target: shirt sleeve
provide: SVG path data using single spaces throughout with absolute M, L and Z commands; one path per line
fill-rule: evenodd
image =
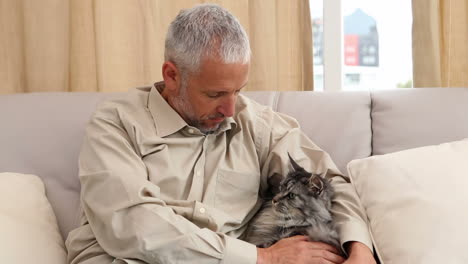
M 256 263 L 257 254 L 256 247 L 251 244 L 205 228 L 200 228 L 185 217 L 177 214 L 165 201 L 160 198 L 160 190 L 158 186 L 149 181 L 146 166 L 136 151 L 127 131 L 129 128 L 123 125 L 117 114 L 108 114 L 113 111 L 108 110 L 106 114 L 101 111 L 96 113 L 88 125 L 79 161 L 82 206 L 92 230 L 100 246 L 109 254 L 117 258 L 125 258 L 141 260 L 148 263 L 194 263 L 194 259 L 199 263 Z M 187 201 L 183 206 L 187 208 L 187 215 L 193 214 L 195 207 L 200 203 Z
M 373 250 L 372 244 L 368 228 L 366 216 L 357 194 L 352 186 L 349 178 L 340 172 L 328 154 L 322 150 L 302 132 L 298 123 L 295 119 L 286 115 L 274 112 L 270 109 L 265 109 L 260 116 L 258 122 L 256 122 L 258 132 L 263 131 L 257 139 L 262 167 L 261 176 L 262 182 L 261 186 L 263 191 L 267 190 L 269 180 L 279 175 L 286 175 L 291 168 L 288 153 L 293 157 L 295 161 L 307 170 L 316 173 L 326 175 L 325 177 L 330 179 L 335 192 L 335 196 L 332 202 L 332 213 L 337 225 L 341 240 L 341 246 L 347 242 L 356 241 L 363 243 Z

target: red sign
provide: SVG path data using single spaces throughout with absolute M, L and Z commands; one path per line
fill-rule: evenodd
M 345 35 L 344 42 L 344 61 L 345 65 L 351 66 L 355 66 L 359 65 L 359 36 L 357 35 Z

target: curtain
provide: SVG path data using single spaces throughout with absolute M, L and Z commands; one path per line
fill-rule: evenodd
M 414 87 L 468 87 L 468 0 L 413 0 L 413 68 Z
M 149 85 L 156 81 L 162 80 L 161 71 L 164 52 L 164 41 L 168 25 L 175 17 L 180 9 L 191 7 L 199 3 L 214 2 L 230 10 L 239 20 L 249 35 L 253 54 L 250 81 L 246 90 L 313 90 L 312 55 L 312 34 L 308 0 L 227 0 L 211 1 L 189 0 L 29 0 L 0 0 L 0 94 L 13 93 L 51 91 L 126 91 L 134 87 Z

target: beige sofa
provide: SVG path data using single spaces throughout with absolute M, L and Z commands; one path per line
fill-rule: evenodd
M 462 88 L 432 88 L 428 89 L 406 89 L 364 92 L 245 92 L 244 94 L 263 104 L 271 106 L 275 110 L 295 117 L 309 137 L 330 154 L 341 170 L 347 174 L 346 164 L 352 160 L 418 147 L 463 139 L 468 137 L 468 89 Z M 79 199 L 80 186 L 77 174 L 77 160 L 86 123 L 98 103 L 108 98 L 125 96 L 121 93 L 33 93 L 0 96 L 0 172 L 13 172 L 38 175 L 45 185 L 46 194 L 56 216 L 61 236 L 65 238 L 70 230 L 78 225 Z M 8 211 L 0 211 L 0 217 Z M 37 258 L 37 263 L 46 263 Z

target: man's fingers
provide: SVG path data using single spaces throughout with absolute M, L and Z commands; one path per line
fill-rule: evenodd
M 280 240 L 268 249 L 275 257 L 272 259 L 276 259 L 281 263 L 286 260 L 293 261 L 292 263 L 315 263 L 338 264 L 344 263 L 345 259 L 341 256 L 339 251 L 332 246 L 321 242 L 312 242 L 305 236 L 298 235 Z
M 346 260 L 341 256 L 339 255 L 334 253 L 327 250 L 322 250 L 321 252 L 322 256 L 324 259 L 329 261 L 333 263 L 342 263 Z
M 324 259 L 315 257 L 308 259 L 311 260 L 306 263 L 311 263 L 316 264 L 314 263 L 327 264 L 340 264 L 344 263 L 344 261 L 334 262 L 336 261 L 331 261 Z
M 298 235 L 290 237 L 289 237 L 282 240 L 286 240 L 290 242 L 297 241 L 295 242 L 302 241 L 308 241 L 308 237 L 303 235 Z
M 321 249 L 326 250 L 335 254 L 340 255 L 340 251 L 333 246 L 330 245 L 325 243 L 319 242 L 310 242 L 308 243 L 311 248 L 317 249 Z

